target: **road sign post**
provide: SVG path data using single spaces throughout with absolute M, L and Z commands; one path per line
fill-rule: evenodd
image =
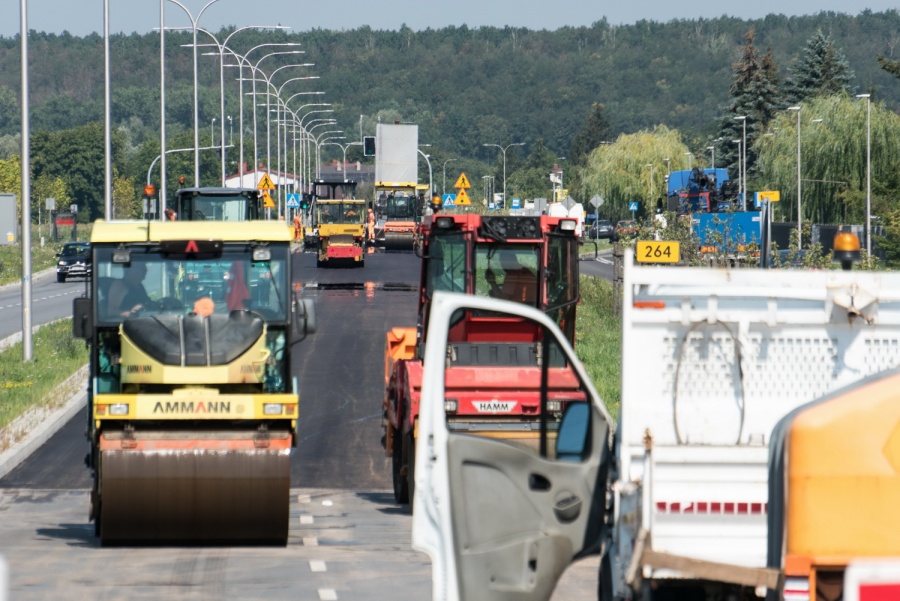
M 635 219 L 635 215 L 636 213 L 639 209 L 639 202 L 637 201 L 630 201 L 629 204 L 629 211 L 632 212 L 632 219 Z

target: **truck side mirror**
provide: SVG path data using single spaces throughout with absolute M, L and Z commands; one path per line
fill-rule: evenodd
M 88 340 L 91 336 L 93 329 L 93 316 L 91 304 L 91 299 L 87 297 L 80 297 L 73 300 L 73 337 Z
M 558 460 L 573 461 L 580 461 L 585 455 L 589 439 L 590 415 L 591 408 L 588 402 L 577 402 L 567 405 L 561 421 L 556 442 L 556 456 Z

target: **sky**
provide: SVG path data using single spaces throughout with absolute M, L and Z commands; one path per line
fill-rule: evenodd
M 827 11 L 857 14 L 868 8 L 875 12 L 898 9 L 898 0 L 760 0 L 737 3 L 714 0 L 641 0 L 623 1 L 583 0 L 559 0 L 552 2 L 533 0 L 341 0 L 334 2 L 291 0 L 218 0 L 207 8 L 198 21 L 198 26 L 215 31 L 226 25 L 282 25 L 291 27 L 293 31 L 304 31 L 315 28 L 342 30 L 368 25 L 375 29 L 397 30 L 404 23 L 414 30 L 437 29 L 449 26 L 507 26 L 554 30 L 566 26 L 588 26 L 604 17 L 612 24 L 630 24 L 643 19 L 666 22 L 675 19 L 715 18 L 725 15 L 746 19 L 761 18 L 769 14 L 806 15 Z M 68 32 L 78 37 L 102 31 L 104 0 L 25 0 L 27 7 L 28 29 L 52 33 Z M 159 0 L 107 0 L 110 7 L 110 32 L 147 33 L 159 25 Z M 1 0 L 0 5 L 0 37 L 16 36 L 20 30 L 22 0 Z M 192 21 L 180 7 L 170 0 L 166 0 L 166 27 L 190 27 Z M 195 17 L 211 0 L 179 0 Z

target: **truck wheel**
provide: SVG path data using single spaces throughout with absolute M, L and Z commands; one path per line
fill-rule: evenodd
M 408 492 L 408 501 L 410 506 L 410 510 L 412 510 L 413 503 L 415 492 L 415 462 L 416 442 L 412 433 L 409 433 L 406 438 L 408 442 L 407 447 L 407 463 L 408 467 L 406 476 Z
M 409 499 L 407 483 L 405 478 L 402 474 L 403 460 L 403 442 L 399 433 L 392 427 L 392 439 L 393 443 L 392 454 L 392 467 L 393 487 L 395 502 L 402 504 L 408 503 Z

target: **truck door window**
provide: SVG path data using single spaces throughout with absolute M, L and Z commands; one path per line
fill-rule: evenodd
M 552 309 L 576 302 L 578 298 L 578 283 L 577 242 L 569 236 L 560 236 L 551 234 L 548 238 L 548 257 L 546 273 L 547 308 Z
M 538 280 L 540 260 L 540 247 L 523 244 L 502 244 L 490 243 L 476 246 L 475 263 L 476 294 L 533 305 L 538 303 Z
M 435 290 L 439 290 L 455 292 L 466 292 L 466 242 L 467 234 L 459 233 L 435 235 L 429 245 L 426 278 L 426 294 L 429 299 Z

